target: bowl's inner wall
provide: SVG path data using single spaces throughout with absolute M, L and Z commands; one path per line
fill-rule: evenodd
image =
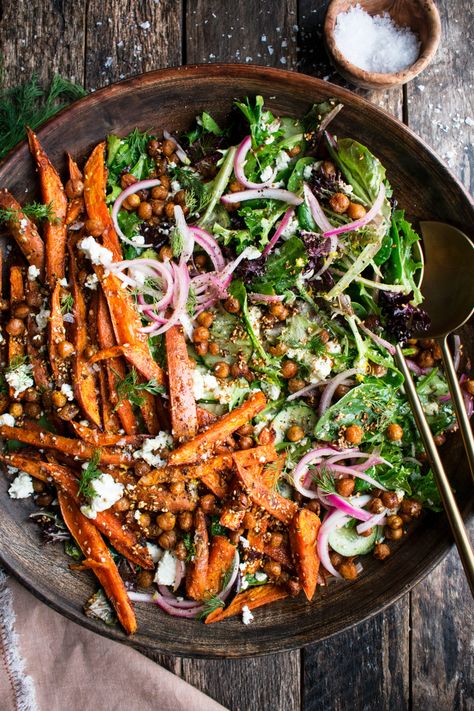
M 331 128 L 339 136 L 352 136 L 369 147 L 383 162 L 398 201 L 412 218 L 448 221 L 467 231 L 472 215 L 468 199 L 454 180 L 433 155 L 404 128 L 375 107 L 331 85 L 301 76 L 264 69 L 228 68 L 219 70 L 203 67 L 196 70 L 173 70 L 109 88 L 90 97 L 40 130 L 40 137 L 53 162 L 64 171 L 66 149 L 81 161 L 95 144 L 111 131 L 124 135 L 134 128 L 179 130 L 186 129 L 197 114 L 207 109 L 220 122 L 229 113 L 233 98 L 261 93 L 275 114 L 302 116 L 312 103 L 338 94 L 346 104 Z M 233 656 L 281 650 L 328 636 L 380 609 L 406 590 L 448 547 L 449 535 L 444 516 L 430 514 L 413 526 L 395 554 L 382 564 L 372 559 L 364 560 L 364 574 L 354 584 L 332 585 L 318 592 L 314 603 L 309 605 L 300 598 L 259 610 L 252 626 L 244 627 L 238 619 L 211 626 L 169 617 L 153 606 L 137 606 L 139 629 L 134 644 L 183 655 Z M 122 640 L 125 635 L 117 628 L 106 628 L 83 618 L 82 605 L 96 585 L 91 574 L 69 571 L 62 546 L 40 545 L 36 527 L 26 519 L 32 504 L 10 500 L 7 494 L 7 481 L 0 479 L 0 535 L 2 558 L 24 582 L 58 609 L 84 624 Z M 0 169 L 0 187 L 6 187 L 23 202 L 36 192 L 36 179 L 27 149 L 23 145 Z M 459 493 L 458 500 L 467 504 L 469 481 L 458 437 L 454 437 L 443 449 L 444 459 Z

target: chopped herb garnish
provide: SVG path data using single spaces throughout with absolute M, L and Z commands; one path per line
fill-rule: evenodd
M 74 304 L 74 299 L 71 293 L 66 293 L 61 299 L 61 313 L 64 314 L 69 313 L 72 311 Z
M 190 562 L 196 553 L 196 548 L 194 542 L 193 537 L 191 533 L 185 533 L 182 539 L 187 551 L 186 562 Z
M 209 599 L 205 600 L 203 604 L 204 608 L 198 616 L 199 621 L 206 618 L 206 617 L 217 609 L 224 607 L 224 601 L 216 595 L 212 595 Z
M 25 216 L 39 220 L 47 220 L 50 222 L 57 222 L 52 203 L 45 204 L 34 202 L 33 203 L 27 204 L 21 207 L 21 211 L 13 208 L 0 208 L 0 222 L 4 222 L 11 221 L 18 222 L 22 212 Z
M 164 393 L 164 388 L 153 379 L 146 382 L 139 382 L 139 375 L 133 367 L 128 374 L 124 378 L 119 380 L 116 386 L 116 390 L 119 398 L 116 408 L 125 400 L 129 400 L 133 404 L 140 407 L 146 402 L 143 393 L 147 392 L 153 395 L 158 395 Z M 114 370 L 115 376 L 120 377 L 118 373 Z
M 98 466 L 100 459 L 100 449 L 94 451 L 93 455 L 88 463 L 86 468 L 81 470 L 81 476 L 79 488 L 79 494 L 81 494 L 85 497 L 90 499 L 94 497 L 95 491 L 92 485 L 93 480 L 99 477 L 102 473 Z

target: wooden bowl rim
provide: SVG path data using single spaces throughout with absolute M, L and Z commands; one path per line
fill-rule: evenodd
M 171 647 L 157 639 L 140 638 L 140 629 L 135 637 L 129 638 L 117 627 L 108 627 L 101 622 L 90 619 L 71 606 L 57 602 L 34 576 L 16 569 L 15 564 L 0 547 L 0 563 L 40 600 L 72 621 L 96 633 L 132 647 L 142 652 L 150 651 L 182 657 L 212 659 L 250 657 L 298 649 L 316 641 L 323 641 L 370 619 L 392 605 L 428 575 L 441 561 L 453 546 L 451 538 L 445 538 L 434 551 L 425 557 L 426 566 L 412 577 L 409 582 L 398 587 L 395 579 L 393 591 L 384 598 L 375 599 L 369 612 L 353 622 L 319 635 L 315 629 L 300 632 L 294 627 L 289 638 L 267 641 L 265 647 L 251 650 L 229 647 L 212 652 L 202 646 L 191 650 Z M 83 107 L 97 102 L 97 96 L 104 102 L 111 98 L 139 87 L 152 87 L 156 84 L 209 77 L 216 74 L 230 79 L 235 78 L 262 79 L 271 84 L 272 80 L 285 80 L 290 86 L 296 83 L 311 96 L 311 90 L 327 93 L 329 86 L 334 96 L 363 110 L 368 109 L 380 114 L 399 131 L 410 136 L 419 144 L 444 171 L 473 209 L 474 217 L 474 201 L 472 197 L 433 150 L 409 128 L 387 112 L 348 90 L 310 76 L 276 68 L 230 64 L 197 64 L 157 70 L 109 85 L 75 102 L 48 121 L 37 132 L 44 140 L 71 119 L 79 104 Z M 23 160 L 26 152 L 25 140 L 8 153 L 0 164 L 0 170 Z M 468 520 L 473 512 L 473 499 L 463 505 L 463 517 Z
M 338 6 L 345 0 L 330 0 L 326 13 L 323 28 L 323 34 L 326 47 L 330 57 L 338 70 L 354 82 L 366 87 L 379 88 L 387 88 L 406 83 L 411 80 L 425 69 L 433 58 L 439 46 L 441 35 L 441 21 L 438 9 L 434 0 L 423 0 L 423 5 L 431 26 L 431 34 L 429 39 L 421 49 L 421 53 L 416 62 L 404 70 L 394 73 L 369 72 L 349 62 L 338 48 L 334 37 L 334 33 L 337 17 L 342 11 Z M 351 2 L 354 6 L 357 2 Z

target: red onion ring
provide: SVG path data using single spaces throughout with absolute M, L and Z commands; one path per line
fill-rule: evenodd
M 204 605 L 198 605 L 191 608 L 185 608 L 178 602 L 172 604 L 162 595 L 158 592 L 155 592 L 152 601 L 171 616 L 191 619 L 204 610 Z
M 241 143 L 236 152 L 234 160 L 234 173 L 237 180 L 245 187 L 249 189 L 263 188 L 271 185 L 275 178 L 278 170 L 274 168 L 271 178 L 264 182 L 256 183 L 248 180 L 245 174 L 245 164 L 247 155 L 251 148 L 252 142 L 251 136 L 247 136 Z
M 180 161 L 188 166 L 190 164 L 190 160 L 182 147 L 178 142 L 167 130 L 163 130 L 163 136 L 166 140 L 170 140 L 174 142 L 175 146 L 175 152 Z
M 285 213 L 277 229 L 269 242 L 262 251 L 262 255 L 265 256 L 269 253 L 278 240 L 281 235 L 284 231 L 291 220 L 294 214 L 294 208 L 289 208 Z
M 250 293 L 248 296 L 249 300 L 254 303 L 273 303 L 282 302 L 285 296 L 281 295 L 271 295 L 256 293 Z
M 206 251 L 210 258 L 216 271 L 220 271 L 224 269 L 225 265 L 225 260 L 222 254 L 222 252 L 216 240 L 207 232 L 201 228 L 196 226 L 190 226 L 189 228 L 194 237 L 195 241 Z
M 341 574 L 335 569 L 330 560 L 329 553 L 329 547 L 328 540 L 330 535 L 335 528 L 344 526 L 349 521 L 349 517 L 341 511 L 335 509 L 326 515 L 319 530 L 317 540 L 317 550 L 318 556 L 325 570 L 337 578 L 342 578 Z
M 173 271 L 175 291 L 174 292 L 173 302 L 174 310 L 172 316 L 162 325 L 156 324 L 156 327 L 153 331 L 147 330 L 155 335 L 158 335 L 166 331 L 179 321 L 181 315 L 185 310 L 189 293 L 190 282 L 189 273 L 186 264 L 180 262 L 179 266 L 171 262 L 171 267 Z
M 272 199 L 290 204 L 296 206 L 302 204 L 303 199 L 291 192 L 285 189 L 268 187 L 268 188 L 251 189 L 243 191 L 228 194 L 221 197 L 221 201 L 227 204 L 232 204 L 255 199 Z
M 134 194 L 141 190 L 150 189 L 161 184 L 160 179 L 153 179 L 138 181 L 129 186 L 120 193 L 113 206 L 111 215 L 115 230 L 119 236 L 121 240 L 130 245 L 135 247 L 139 246 L 134 242 L 126 237 L 120 228 L 118 222 L 118 214 L 121 208 L 123 202 L 129 195 Z M 139 245 L 143 248 L 153 246 L 148 244 L 149 245 Z
M 396 350 L 393 345 L 370 330 L 362 323 L 359 323 L 358 325 L 360 329 L 378 345 L 386 349 L 392 356 L 395 354 Z
M 371 528 L 378 525 L 385 525 L 385 520 L 386 514 L 388 509 L 384 509 L 383 511 L 379 513 L 374 515 L 368 519 L 364 522 L 356 526 L 356 530 L 359 534 L 363 533 L 367 531 Z
M 180 257 L 180 262 L 187 263 L 193 254 L 194 244 L 194 235 L 188 226 L 181 205 L 174 205 L 174 213 L 176 228 L 180 233 L 183 239 L 183 248 Z
M 303 188 L 305 200 L 310 209 L 311 214 L 316 224 L 323 233 L 330 231 L 332 226 L 325 214 L 319 202 L 307 184 L 305 182 Z
M 353 222 L 342 225 L 336 228 L 332 228 L 324 233 L 326 237 L 342 234 L 356 230 L 366 225 L 376 217 L 382 207 L 385 196 L 385 187 L 382 182 L 380 188 L 378 195 L 369 211 L 361 218 Z
M 320 418 L 326 411 L 330 405 L 336 389 L 345 379 L 357 374 L 357 369 L 353 368 L 342 372 L 336 376 L 330 381 L 327 382 L 326 387 L 321 397 L 318 412 Z
M 308 471 L 308 466 L 313 463 L 317 464 L 321 460 L 323 456 L 333 454 L 339 451 L 336 448 L 328 447 L 314 449 L 306 453 L 298 463 L 293 471 L 293 485 L 296 490 L 305 497 L 313 499 L 318 498 L 318 494 L 314 491 L 304 486 L 303 481 Z M 341 450 L 345 452 L 351 450 Z
M 366 521 L 372 518 L 372 514 L 357 506 L 353 506 L 352 501 L 357 497 L 353 497 L 350 501 L 345 499 L 337 494 L 330 493 L 332 494 L 326 494 L 326 498 L 330 505 L 339 510 L 352 517 L 362 521 Z M 361 502 L 360 506 L 366 505 L 362 501 L 364 498 L 366 504 L 373 497 L 369 496 L 365 497 L 361 496 L 358 500 Z

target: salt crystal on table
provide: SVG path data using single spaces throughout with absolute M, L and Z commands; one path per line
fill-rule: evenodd
M 388 14 L 372 16 L 365 12 L 358 3 L 347 12 L 338 14 L 334 35 L 337 47 L 347 60 L 356 66 L 369 72 L 386 73 L 396 73 L 412 65 L 418 57 L 420 48 L 420 43 L 416 34 L 411 29 L 397 26 Z

